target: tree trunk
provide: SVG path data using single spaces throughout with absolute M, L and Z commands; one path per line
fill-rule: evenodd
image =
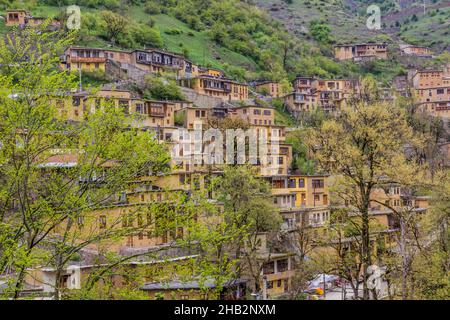
M 408 272 L 407 267 L 408 269 L 408 259 L 406 249 L 406 237 L 405 222 L 403 216 L 400 216 L 399 220 L 400 224 L 400 251 L 402 262 L 402 283 L 401 287 L 402 293 L 401 291 L 402 300 L 407 300 L 408 294 L 407 282 Z
M 362 240 L 362 254 L 363 288 L 363 300 L 370 300 L 369 290 L 367 286 L 367 282 L 368 278 L 367 269 L 371 264 L 370 236 L 369 232 L 369 225 L 368 208 L 364 208 L 366 209 L 362 212 L 362 236 L 361 234 Z
M 16 300 L 19 298 L 20 292 L 21 292 L 25 276 L 25 271 L 26 267 L 24 265 L 20 270 L 15 284 L 14 293 L 13 299 Z

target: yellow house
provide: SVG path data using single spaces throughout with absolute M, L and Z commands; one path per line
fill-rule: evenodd
M 225 73 L 222 70 L 213 68 L 208 68 L 200 67 L 199 70 L 199 74 L 218 78 L 223 78 L 225 77 Z
M 196 129 L 194 126 L 196 124 L 201 123 L 204 130 L 207 126 L 208 120 L 211 116 L 211 108 L 194 106 L 188 106 L 176 111 L 176 117 L 178 117 L 180 122 L 178 125 L 191 130 Z
M 425 57 L 432 57 L 432 52 L 429 47 L 414 45 L 408 45 L 404 46 L 400 46 L 400 49 L 403 54 L 407 55 Z
M 279 83 L 274 81 L 256 81 L 255 86 L 256 92 L 275 98 L 277 98 L 282 96 L 282 92 L 281 87 Z
M 292 285 L 292 279 L 294 276 L 294 266 L 293 253 L 265 253 L 259 255 L 258 260 L 264 261 L 262 271 L 262 279 L 260 285 L 264 293 L 264 285 L 268 300 L 269 298 L 274 298 L 288 294 L 290 292 Z
M 363 44 L 356 44 L 336 45 L 334 48 L 334 55 L 337 60 L 348 60 L 352 59 L 357 61 L 376 58 L 383 59 L 387 59 L 387 43 L 365 43 Z
M 196 77 L 180 79 L 178 81 L 178 85 L 192 89 L 199 94 L 220 98 L 225 101 L 233 101 L 248 100 L 248 88 L 247 84 L 243 84 L 232 80 L 227 78 L 223 78 L 207 75 L 200 75 Z
M 279 177 L 275 176 L 271 178 L 272 192 L 275 195 L 281 193 L 292 193 L 296 195 L 295 204 L 296 207 L 307 207 L 328 206 L 330 201 L 329 194 L 329 175 L 288 175 Z
M 97 48 L 79 47 L 71 46 L 65 50 L 61 63 L 61 67 L 66 70 L 75 71 L 81 70 L 86 71 L 97 71 L 104 72 L 106 68 L 107 57 L 105 51 L 105 50 Z
M 107 59 L 115 62 L 119 64 L 119 66 L 126 66 L 126 65 L 131 63 L 131 51 L 117 50 L 109 49 L 105 49 L 104 52 Z
M 263 126 L 268 126 L 275 125 L 275 108 L 267 106 L 247 105 L 248 106 L 238 106 L 233 108 L 233 112 L 232 116 L 240 118 L 247 122 L 251 125 L 258 126 L 258 125 Z
M 12 26 L 25 25 L 28 21 L 29 14 L 26 10 L 22 9 L 12 9 L 10 10 L 6 10 L 6 26 Z
M 448 73 L 444 70 L 423 70 L 414 72 L 410 78 L 410 81 L 414 89 L 416 96 L 420 103 L 420 109 L 434 116 L 448 119 L 450 116 L 450 73 Z
M 6 11 L 6 16 L 5 14 L 6 22 L 6 26 L 29 26 L 34 27 L 39 25 L 48 19 L 44 17 L 34 17 L 27 11 L 23 9 L 11 9 Z M 60 26 L 60 22 L 56 19 L 52 19 L 51 24 L 52 26 L 56 27 Z

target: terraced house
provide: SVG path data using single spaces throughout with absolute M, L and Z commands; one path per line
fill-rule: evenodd
M 135 66 L 145 71 L 153 73 L 157 73 L 172 72 L 177 73 L 185 69 L 184 64 L 184 58 L 183 56 L 161 50 L 153 49 L 147 50 L 134 50 L 131 54 L 131 63 Z
M 248 99 L 248 84 L 240 83 L 231 79 L 222 76 L 218 76 L 207 74 L 201 74 L 191 78 L 184 78 L 177 80 L 180 86 L 189 88 L 193 90 L 198 94 L 203 95 L 220 98 L 224 101 L 239 101 Z
M 431 58 L 433 53 L 430 48 L 424 46 L 414 45 L 400 45 L 400 49 L 402 54 L 404 55 L 411 56 L 423 57 L 427 58 Z
M 65 70 L 74 71 L 82 70 L 85 71 L 96 71 L 105 72 L 106 64 L 108 57 L 104 49 L 97 48 L 81 47 L 71 46 L 65 50 L 64 54 L 61 58 L 60 66 Z
M 352 60 L 356 61 L 376 59 L 387 59 L 388 49 L 386 43 L 366 43 L 362 44 L 350 44 L 336 45 L 334 48 L 334 55 L 337 60 Z
M 6 11 L 5 17 L 6 23 L 5 21 L 6 26 L 18 26 L 20 27 L 31 26 L 31 27 L 40 25 L 48 18 L 42 17 L 32 16 L 27 10 L 21 9 L 11 9 Z M 55 27 L 60 26 L 60 22 L 55 19 L 51 19 L 51 25 Z
M 282 96 L 282 92 L 281 87 L 279 83 L 275 81 L 263 80 L 256 80 L 254 84 L 256 92 L 275 98 L 281 97 Z
M 357 81 L 346 79 L 331 79 L 327 80 L 323 79 L 318 79 L 311 77 L 297 77 L 294 82 L 294 92 L 285 96 L 284 99 L 285 104 L 290 112 L 295 117 L 299 117 L 302 113 L 311 111 L 316 108 L 320 108 L 327 113 L 335 113 L 345 106 L 348 99 L 352 93 L 358 90 L 358 85 Z
M 450 75 L 449 68 L 445 68 L 444 70 L 418 70 L 409 75 L 409 81 L 416 95 L 418 101 L 423 109 L 432 115 L 446 119 L 450 118 Z

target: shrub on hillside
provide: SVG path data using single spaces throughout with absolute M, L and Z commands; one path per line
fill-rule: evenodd
M 146 79 L 145 84 L 143 91 L 144 98 L 148 99 L 165 100 L 183 100 L 185 99 L 179 88 L 174 81 L 170 81 L 168 80 L 155 77 L 150 77 Z

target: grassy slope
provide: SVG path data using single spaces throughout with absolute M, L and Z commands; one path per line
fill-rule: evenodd
M 208 65 L 213 67 L 222 68 L 224 63 L 243 67 L 248 70 L 255 71 L 260 71 L 254 61 L 240 54 L 219 46 L 210 40 L 206 32 L 198 32 L 191 29 L 184 23 L 172 17 L 165 15 L 157 15 L 151 17 L 155 22 L 155 26 L 159 29 L 164 40 L 165 45 L 168 50 L 181 53 L 184 48 L 188 49 L 190 59 L 199 64 L 204 65 Z M 181 34 L 167 34 L 172 30 L 180 30 Z M 143 19 L 143 22 L 151 18 L 147 15 L 138 20 Z
M 423 16 L 419 16 L 417 21 L 406 24 L 407 30 L 401 31 L 400 37 L 407 42 L 431 46 L 438 45 L 444 48 L 450 48 L 450 7 L 441 9 L 435 14 L 430 12 Z
M 219 68 L 223 68 L 225 64 L 242 67 L 252 72 L 258 73 L 260 69 L 253 60 L 240 54 L 219 46 L 210 40 L 206 31 L 200 32 L 191 29 L 184 23 L 168 15 L 159 15 L 151 16 L 144 12 L 142 7 L 135 6 L 130 8 L 128 14 L 133 21 L 145 23 L 152 19 L 155 21 L 155 25 L 160 31 L 164 41 L 165 49 L 179 53 L 183 53 L 183 47 L 188 48 L 189 57 L 192 61 L 198 64 Z M 32 14 L 36 16 L 53 17 L 57 15 L 59 11 L 58 7 L 43 5 L 38 5 L 31 10 Z M 111 45 L 94 34 L 89 39 L 78 44 L 87 46 L 102 47 L 110 46 Z M 100 9 L 94 9 L 82 7 L 82 12 L 100 13 Z M 165 32 L 176 29 L 182 32 L 179 34 L 169 34 Z M 6 31 L 0 19 L 0 34 Z
M 370 40 L 377 36 L 377 33 L 367 29 L 365 25 L 365 19 L 362 17 L 356 17 L 354 13 L 349 13 L 343 5 L 341 0 L 292 0 L 292 4 L 287 4 L 282 0 L 257 0 L 258 5 L 263 8 L 269 10 L 270 14 L 281 21 L 292 32 L 301 38 L 305 38 L 309 28 L 309 25 L 312 20 L 321 19 L 326 20 L 331 27 L 331 31 L 334 38 L 337 42 L 362 41 Z M 273 9 L 278 7 L 278 11 Z
M 326 20 L 330 26 L 334 38 L 338 43 L 374 40 L 381 36 L 381 40 L 387 35 L 395 39 L 399 30 L 393 26 L 397 20 L 403 25 L 404 20 L 411 17 L 414 12 L 419 17 L 418 21 L 411 21 L 407 24 L 408 30 L 399 35 L 406 41 L 431 46 L 440 51 L 450 48 L 449 23 L 450 6 L 444 1 L 427 1 L 427 14 L 423 16 L 422 1 L 389 1 L 396 4 L 388 10 L 381 5 L 382 21 L 386 27 L 378 31 L 372 31 L 366 28 L 365 8 L 373 1 L 361 0 L 292 0 L 292 4 L 287 4 L 282 0 L 256 0 L 259 6 L 269 11 L 272 16 L 283 22 L 286 27 L 299 37 L 304 38 L 311 20 L 318 19 Z M 429 15 L 437 8 L 441 11 L 433 16 Z M 377 0 L 372 2 L 376 4 Z

